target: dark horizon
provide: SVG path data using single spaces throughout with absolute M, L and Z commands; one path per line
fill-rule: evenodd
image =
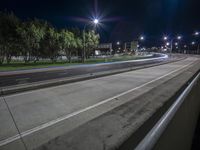
M 114 1 L 114 6 L 112 0 L 103 0 L 99 1 L 95 0 L 90 0 L 68 1 L 62 0 L 52 1 L 54 0 L 46 1 L 33 0 L 27 1 L 23 0 L 15 1 L 8 0 L 0 3 L 0 10 L 3 11 L 5 10 L 14 12 L 17 16 L 23 20 L 30 18 L 37 18 L 46 20 L 54 26 L 58 28 L 69 27 L 76 27 L 83 28 L 84 24 L 93 17 L 100 17 L 102 25 L 97 29 L 101 36 L 101 42 L 118 41 L 130 41 L 133 39 L 135 39 L 142 34 L 147 37 L 153 41 L 158 38 L 165 34 L 173 35 L 180 34 L 187 36 L 191 36 L 194 31 L 198 30 L 200 26 L 200 13 L 198 13 L 198 7 L 200 4 L 199 0 L 150 0 L 138 0 L 134 2 L 130 0 L 125 1 L 119 0 Z

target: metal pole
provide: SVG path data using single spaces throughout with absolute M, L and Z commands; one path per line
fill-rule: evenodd
M 85 61 L 85 32 L 86 24 L 84 25 L 83 34 L 83 45 L 82 58 L 82 63 L 86 62 Z
M 171 46 L 170 51 L 170 58 L 172 54 L 173 44 L 173 38 L 170 43 Z

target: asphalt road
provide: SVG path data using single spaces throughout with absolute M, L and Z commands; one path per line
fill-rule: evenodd
M 14 86 L 16 85 L 44 81 L 54 79 L 58 79 L 63 78 L 70 77 L 87 74 L 91 74 L 100 72 L 109 71 L 120 69 L 122 69 L 149 64 L 159 63 L 160 62 L 167 61 L 167 59 L 160 58 L 159 60 L 158 55 L 155 55 L 156 58 L 152 58 L 141 60 L 136 60 L 123 62 L 105 63 L 90 65 L 84 65 L 72 67 L 68 67 L 59 69 L 60 68 L 54 69 L 49 69 L 36 71 L 30 72 L 26 73 L 26 71 L 20 71 L 20 73 L 16 73 L 8 72 L 7 74 L 4 72 L 0 73 L 0 87 Z
M 24 143 L 29 150 L 37 147 L 51 139 L 70 131 L 83 124 L 126 102 L 133 98 L 143 94 L 149 90 L 166 81 L 178 74 L 179 74 L 192 65 L 198 58 L 193 57 L 168 64 L 152 67 L 109 76 L 74 83 L 53 87 L 32 91 L 0 97 L 1 106 L 0 104 L 0 149 L 22 149 Z M 138 109 L 140 104 L 138 104 L 133 109 Z M 23 136 L 23 141 L 19 139 Z M 20 134 L 17 134 L 19 130 Z M 15 124 L 13 121 L 14 118 Z

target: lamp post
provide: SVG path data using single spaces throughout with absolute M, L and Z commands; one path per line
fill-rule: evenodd
M 144 41 L 145 39 L 143 35 L 142 34 L 139 38 L 139 41 Z M 139 45 L 137 45 L 137 53 L 139 53 L 139 48 L 142 44 L 139 43 Z
M 195 44 L 196 44 L 193 40 L 191 43 L 192 47 L 191 51 L 192 49 L 192 53 L 196 53 L 195 50 Z
M 175 39 L 180 40 L 183 38 L 181 36 L 177 36 L 177 38 L 172 38 L 170 41 L 170 55 L 171 57 L 173 46 L 173 42 Z M 168 38 L 167 36 L 163 36 L 165 37 L 163 38 L 165 41 L 169 39 Z
M 84 25 L 83 34 L 83 47 L 82 56 L 82 60 L 83 64 L 85 61 L 85 57 L 86 45 L 85 34 L 85 30 L 87 26 L 87 24 Z M 97 25 L 99 22 L 99 20 L 97 19 L 95 19 L 92 21 L 94 25 Z
M 197 40 L 197 52 L 199 55 L 199 49 L 200 51 L 199 47 L 200 49 L 199 40 Z M 199 37 L 200 32 L 197 32 L 197 31 L 193 34 L 197 37 Z

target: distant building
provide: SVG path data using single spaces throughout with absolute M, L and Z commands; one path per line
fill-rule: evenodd
M 100 43 L 95 51 L 95 55 L 98 55 L 96 56 L 101 55 L 110 55 L 112 52 L 112 43 L 101 43 L 101 45 Z
M 125 42 L 124 45 L 124 50 L 127 52 L 136 52 L 138 48 L 138 41 L 134 41 L 130 42 Z

